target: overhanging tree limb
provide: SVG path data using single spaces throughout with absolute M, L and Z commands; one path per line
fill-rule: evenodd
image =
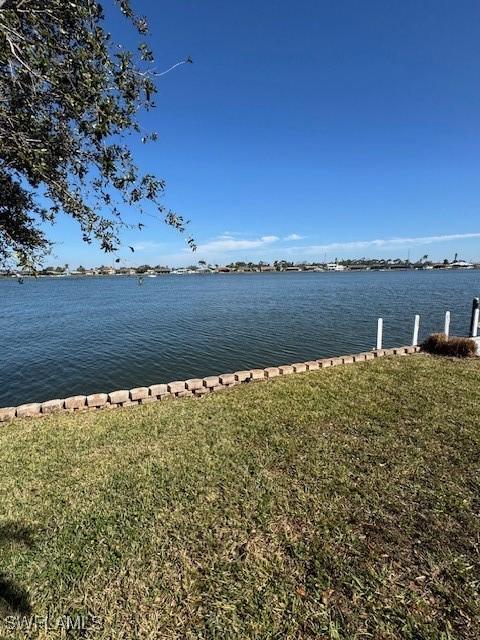
M 144 143 L 156 139 L 156 134 L 142 132 L 138 119 L 139 112 L 153 108 L 156 91 L 154 80 L 191 61 L 190 57 L 157 74 L 151 69 L 153 55 L 145 40 L 148 29 L 145 19 L 136 15 L 127 0 L 114 0 L 121 11 L 139 33 L 140 43 L 134 52 L 115 44 L 104 26 L 104 15 L 100 4 L 94 0 L 60 0 L 7 2 L 0 0 L 0 188 L 0 262 L 16 257 L 24 264 L 34 264 L 43 250 L 49 247 L 41 222 L 53 222 L 59 213 L 66 213 L 79 223 L 83 239 L 87 242 L 97 240 L 105 251 L 113 251 L 119 246 L 119 231 L 122 226 L 133 226 L 132 211 L 158 215 L 168 224 L 183 232 L 186 224 L 181 216 L 165 209 L 161 200 L 165 189 L 165 181 L 152 174 L 143 174 L 136 165 L 128 140 L 137 134 Z M 186 240 L 193 249 L 193 239 Z

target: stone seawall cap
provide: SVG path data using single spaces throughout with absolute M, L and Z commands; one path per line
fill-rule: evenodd
M 169 392 L 172 393 L 178 393 L 186 389 L 185 385 L 185 381 L 174 381 L 169 383 L 168 383 L 167 387 Z
M 157 385 L 152 385 L 149 387 L 149 391 L 151 396 L 158 397 L 168 393 L 168 391 L 167 384 L 155 384 Z
M 294 369 L 292 365 L 283 365 L 279 367 L 280 374 L 282 375 L 286 375 L 290 374 L 294 372 Z
M 325 358 L 317 361 L 319 365 L 320 368 L 324 368 L 329 367 L 332 365 L 332 360 L 329 358 Z
M 140 387 L 136 388 L 130 389 L 130 399 L 133 401 L 137 400 L 141 400 L 148 397 L 149 395 L 149 391 L 148 387 Z
M 41 410 L 42 414 L 50 414 L 55 413 L 61 411 L 64 407 L 64 400 L 60 399 L 54 399 L 49 401 L 43 402 L 41 406 Z
M 357 354 L 352 355 L 351 357 L 352 357 L 354 362 L 362 362 L 366 360 L 372 360 L 376 358 L 375 354 L 372 350 L 371 352 L 361 352 Z
M 232 373 L 228 373 L 219 376 L 219 380 L 222 385 L 230 385 L 235 383 L 235 375 Z
M 208 376 L 204 378 L 203 379 L 203 386 L 208 388 L 212 388 L 219 385 L 219 377 L 217 376 Z
M 246 370 L 242 371 L 238 371 L 234 373 L 235 379 L 239 382 L 244 382 L 250 379 L 251 377 L 251 372 Z
M 190 379 L 185 381 L 185 386 L 187 390 L 193 391 L 199 389 L 203 388 L 203 379 Z
M 40 414 L 41 408 L 41 403 L 29 403 L 17 407 L 16 412 L 17 417 L 28 417 L 35 416 Z
M 361 362 L 365 361 L 366 357 L 365 358 L 365 353 L 361 353 L 353 355 L 353 358 L 354 362 Z
M 78 395 L 76 396 L 69 397 L 65 399 L 65 408 L 71 410 L 84 408 L 86 404 L 86 395 Z
M 99 393 L 95 394 L 92 394 L 86 397 L 88 407 L 100 407 L 107 404 L 108 398 L 107 393 Z
M 269 367 L 264 369 L 265 375 L 265 377 L 270 378 L 276 377 L 280 375 L 280 371 L 278 367 Z
M 14 419 L 16 415 L 16 407 L 6 407 L 4 408 L 0 408 L 0 422 L 2 422 Z
M 307 367 L 305 363 L 295 363 L 292 365 L 295 373 L 305 372 L 307 369 Z
M 114 391 L 108 394 L 108 401 L 113 404 L 123 403 L 129 400 L 129 390 L 117 390 L 119 391 Z

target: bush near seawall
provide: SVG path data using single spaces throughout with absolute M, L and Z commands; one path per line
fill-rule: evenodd
M 436 333 L 429 336 L 422 344 L 422 350 L 430 354 L 464 358 L 475 356 L 477 347 L 475 341 L 470 338 L 464 337 L 448 337 L 443 333 Z

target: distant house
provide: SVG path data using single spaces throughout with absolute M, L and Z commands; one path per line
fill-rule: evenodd
M 263 264 L 259 266 L 259 270 L 262 272 L 271 272 L 276 271 L 276 269 L 273 265 L 267 264 Z

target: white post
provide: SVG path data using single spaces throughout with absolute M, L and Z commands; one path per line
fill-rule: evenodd
M 475 323 L 475 312 L 479 310 L 480 305 L 480 301 L 478 297 L 473 299 L 472 308 L 471 318 L 470 329 L 469 333 L 470 337 L 476 337 L 476 331 L 474 335 L 475 327 L 479 328 L 478 327 L 478 313 L 477 315 L 477 319 Z
M 477 307 L 474 312 L 473 321 L 473 325 L 472 336 L 470 337 L 477 337 L 479 321 L 480 309 Z
M 377 337 L 376 350 L 378 350 L 382 349 L 383 329 L 383 320 L 382 318 L 378 318 L 377 325 Z
M 444 333 L 447 339 L 449 338 L 450 324 L 450 311 L 446 311 L 445 316 Z
M 413 336 L 412 346 L 418 346 L 419 325 L 420 321 L 420 317 L 417 313 L 417 315 L 415 315 L 414 325 Z

